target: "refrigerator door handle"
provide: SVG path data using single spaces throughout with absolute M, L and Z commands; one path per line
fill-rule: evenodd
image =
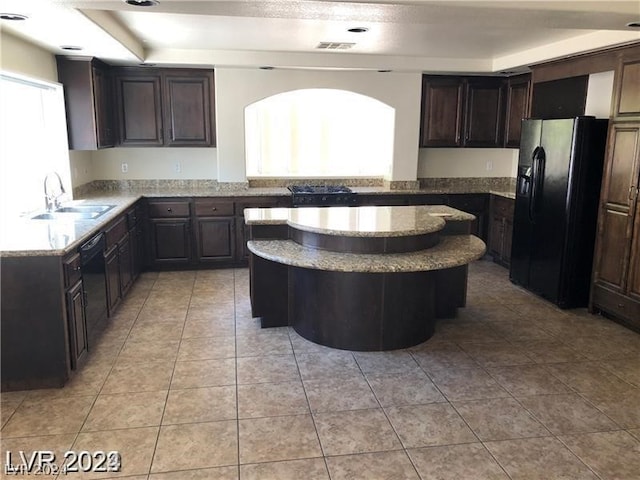
M 543 176 L 544 169 L 545 153 L 543 147 L 539 146 L 534 149 L 532 163 L 531 186 L 531 193 L 529 205 L 529 218 L 531 222 L 534 222 L 535 215 L 537 208 L 537 203 L 540 192 L 541 184 L 541 179 Z

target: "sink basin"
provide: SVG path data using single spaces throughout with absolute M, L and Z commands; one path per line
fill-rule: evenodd
M 113 205 L 77 205 L 73 206 L 60 207 L 54 211 L 57 213 L 83 213 L 88 212 L 93 213 L 97 213 L 101 214 L 113 208 Z
M 73 206 L 60 207 L 52 212 L 41 213 L 31 217 L 31 219 L 42 220 L 92 220 L 97 218 L 105 213 L 114 207 L 114 205 L 77 205 Z

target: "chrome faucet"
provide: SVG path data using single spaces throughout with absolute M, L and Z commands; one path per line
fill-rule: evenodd
M 46 210 L 48 212 L 52 211 L 60 206 L 60 197 L 66 193 L 63 184 L 62 180 L 59 174 L 54 171 L 46 175 L 44 179 L 44 190 Z M 48 187 L 51 177 L 56 177 L 58 181 L 59 193 L 56 194 L 56 190 L 50 191 Z

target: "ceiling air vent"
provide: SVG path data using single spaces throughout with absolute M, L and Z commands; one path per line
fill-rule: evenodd
M 340 42 L 321 42 L 317 45 L 316 49 L 337 50 L 344 50 L 352 48 L 356 43 Z

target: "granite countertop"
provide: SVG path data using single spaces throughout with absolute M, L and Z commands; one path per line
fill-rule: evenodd
M 516 195 L 515 192 L 495 191 L 490 191 L 489 193 L 493 195 L 501 196 L 507 198 L 516 200 L 515 199 Z
M 244 210 L 245 223 L 249 225 L 281 225 L 288 224 L 295 229 L 330 235 L 369 237 L 386 237 L 415 235 L 431 233 L 443 229 L 445 221 L 473 221 L 476 216 L 444 205 L 421 205 L 419 206 L 374 206 L 352 207 L 316 207 L 294 208 L 249 208 Z
M 363 254 L 335 252 L 307 247 L 298 244 L 291 240 L 269 240 L 249 241 L 247 245 L 250 251 L 261 258 L 291 266 L 329 271 L 374 273 L 430 271 L 455 267 L 467 264 L 481 257 L 486 252 L 486 246 L 482 240 L 472 235 L 456 235 L 443 237 L 437 245 L 429 249 L 405 253 L 383 254 Z

